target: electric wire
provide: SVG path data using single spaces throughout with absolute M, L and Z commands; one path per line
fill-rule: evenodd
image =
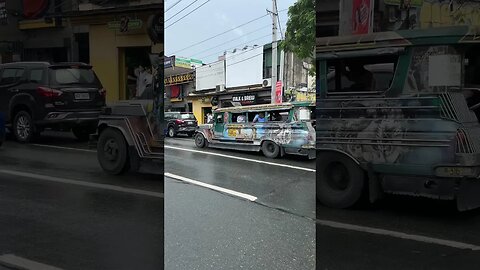
M 261 16 L 253 19 L 240 25 L 220 33 L 210 37 L 204 40 L 200 41 L 188 46 L 176 51 L 173 53 L 172 54 L 174 55 L 178 53 L 196 46 L 204 43 L 208 41 L 218 37 L 235 30 L 239 28 L 259 20 L 269 15 L 268 13 L 266 14 Z M 288 9 L 283 9 L 285 10 L 278 11 L 281 12 L 285 11 Z
M 173 15 L 169 18 L 164 21 L 167 22 L 182 12 L 191 6 L 198 1 L 200 0 L 195 0 L 189 4 L 185 7 Z
M 199 9 L 206 4 L 212 0 L 208 0 L 206 1 L 202 4 L 179 19 L 171 24 L 165 27 L 165 29 L 169 28 L 170 27 L 178 22 L 187 16 Z M 199 0 L 194 0 L 197 1 Z
M 165 14 L 167 12 L 174 7 L 183 0 L 178 0 L 177 2 L 173 4 L 165 10 Z

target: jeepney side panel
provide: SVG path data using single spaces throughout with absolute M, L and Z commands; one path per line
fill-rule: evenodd
M 319 98 L 317 102 L 317 149 L 330 149 L 345 152 L 366 168 L 366 164 L 372 164 L 375 171 L 389 174 L 402 174 L 433 175 L 432 164 L 454 163 L 455 151 L 454 140 L 458 125 L 455 121 L 448 120 L 443 117 L 445 99 L 451 98 L 446 95 L 444 97 L 430 93 L 423 93 L 418 81 L 425 79 L 422 74 L 415 74 L 415 68 L 424 67 L 422 55 L 414 55 L 411 47 L 406 54 L 400 56 L 391 87 L 386 93 L 387 97 L 372 98 L 357 96 L 338 97 L 330 99 L 326 98 L 326 64 L 321 62 L 320 87 L 317 91 Z M 439 51 L 427 50 L 423 57 Z M 411 61 L 416 56 L 417 64 Z
M 273 141 L 284 148 L 298 149 L 305 148 L 314 148 L 315 131 L 311 123 L 307 121 L 295 121 L 295 117 L 294 115 L 295 111 L 293 108 L 289 113 L 289 119 L 285 122 L 277 122 L 255 123 L 256 141 L 260 144 L 265 140 L 269 140 Z

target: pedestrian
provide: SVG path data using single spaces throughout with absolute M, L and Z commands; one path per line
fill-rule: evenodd
M 211 113 L 207 113 L 207 123 L 209 124 L 213 122 L 213 115 Z
M 258 114 L 256 114 L 253 120 L 254 123 L 258 122 L 261 123 L 266 122 L 265 113 L 261 112 Z

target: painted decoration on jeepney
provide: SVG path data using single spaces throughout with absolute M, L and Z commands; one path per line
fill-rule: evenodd
M 480 2 L 469 0 L 454 0 L 450 1 L 440 0 L 413 0 L 409 1 L 405 0 L 385 0 L 387 18 L 386 22 L 388 26 L 386 30 L 399 30 L 421 28 L 423 29 L 435 27 L 461 25 L 480 26 Z M 401 2 L 410 2 L 410 5 L 401 4 Z
M 430 69 L 434 68 L 434 72 L 442 68 L 442 67 L 433 67 L 432 64 L 437 64 L 438 58 L 444 56 L 454 60 L 453 62 L 460 60 L 456 57 L 461 57 L 454 47 L 450 46 L 424 46 L 422 47 L 415 47 L 413 53 L 412 59 L 408 71 L 407 80 L 405 84 L 405 93 L 416 94 L 422 92 L 427 92 L 432 93 L 445 91 L 452 84 L 459 85 L 461 82 L 461 76 L 459 77 L 457 73 L 462 71 L 460 63 L 454 63 L 452 67 L 444 67 L 445 69 L 458 68 L 459 70 L 455 70 L 455 75 L 447 75 L 447 80 L 451 76 L 455 76 L 455 79 L 460 79 L 457 83 L 448 82 L 448 85 L 441 81 L 445 79 L 438 80 L 438 76 L 430 76 L 433 74 Z M 449 72 L 448 71 L 441 71 L 443 72 Z

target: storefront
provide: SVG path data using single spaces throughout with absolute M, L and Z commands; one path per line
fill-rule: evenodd
M 194 79 L 193 71 L 187 73 L 167 76 L 165 78 L 165 86 L 166 90 L 165 103 L 165 111 L 192 112 L 192 103 L 185 98 L 193 91 L 194 87 L 193 83 Z
M 241 89 L 222 92 L 214 91 L 191 93 L 188 98 L 192 103 L 193 112 L 200 124 L 206 123 L 207 114 L 218 108 L 222 108 L 236 106 L 242 106 L 262 104 L 267 104 L 271 103 L 271 88 L 253 88 L 251 89 Z
M 118 7 L 114 9 L 102 10 L 86 10 L 78 11 L 70 15 L 72 25 L 79 26 L 88 26 L 89 53 L 90 63 L 107 91 L 107 103 L 139 97 L 152 81 L 152 77 L 149 58 L 151 53 L 163 53 L 163 46 L 159 44 L 153 44 L 148 32 L 157 27 L 160 22 L 156 20 L 163 11 L 163 4 L 149 4 L 149 5 Z

